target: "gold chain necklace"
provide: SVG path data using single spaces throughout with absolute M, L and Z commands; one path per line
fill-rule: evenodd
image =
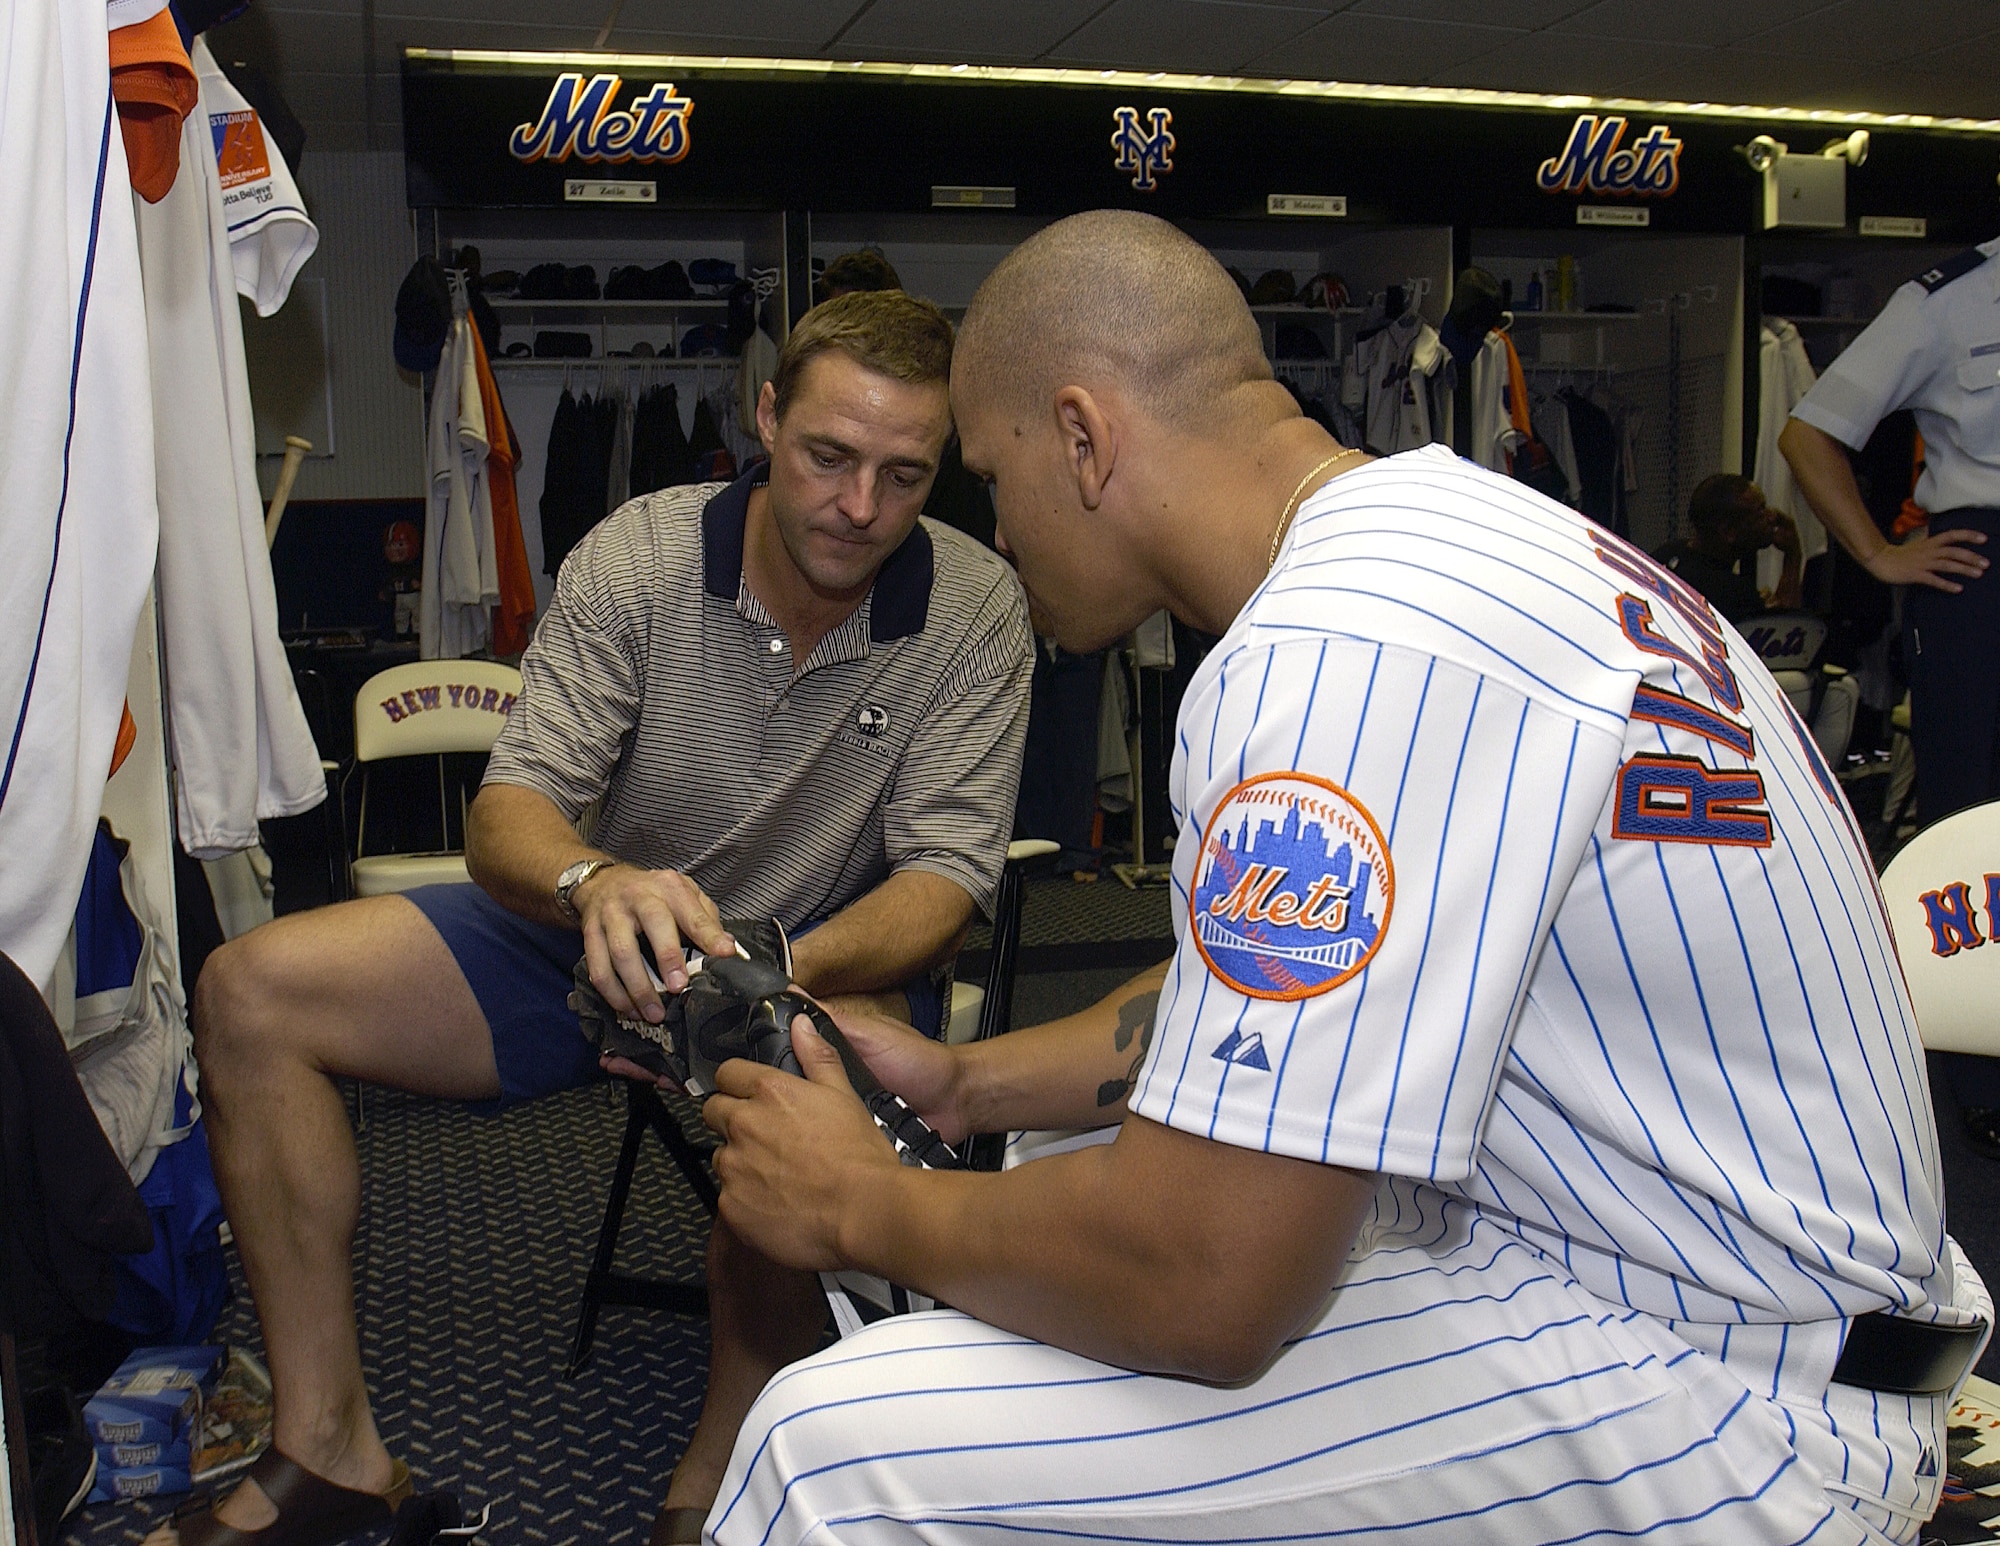
M 1346 448 L 1327 458 L 1306 473 L 1292 493 L 1272 537 L 1267 562 L 1267 572 L 1273 565 L 1298 504 L 1308 485 L 1317 475 L 1344 459 L 1365 454 L 1361 449 Z

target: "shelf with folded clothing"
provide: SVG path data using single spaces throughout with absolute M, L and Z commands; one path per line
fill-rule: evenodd
M 740 356 L 698 355 L 694 356 L 613 354 L 588 356 L 533 358 L 501 356 L 489 361 L 495 370 L 509 371 L 528 370 L 570 370 L 579 372 L 626 369 L 631 370 L 712 370 L 734 372 L 740 367 Z
M 586 316 L 599 313 L 620 316 L 689 312 L 717 313 L 727 311 L 730 303 L 726 297 L 700 297 L 688 299 L 548 299 L 489 295 L 485 298 L 495 311 L 502 314 L 521 311 L 556 313 L 566 317 Z
M 1516 309 L 1512 313 L 1514 323 L 1597 325 L 1607 323 L 1657 321 L 1663 313 L 1657 311 L 1629 310 L 1607 311 L 1574 310 L 1570 311 Z

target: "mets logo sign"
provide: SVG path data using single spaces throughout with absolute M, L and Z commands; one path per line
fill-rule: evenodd
M 1669 126 L 1655 124 L 1629 146 L 1622 145 L 1628 128 L 1625 117 L 1581 114 L 1575 120 L 1563 152 L 1540 163 L 1537 185 L 1547 193 L 1582 193 L 1666 197 L 1678 188 L 1682 141 L 1672 136 Z
M 1217 808 L 1203 837 L 1190 912 L 1197 947 L 1215 975 L 1250 997 L 1292 1001 L 1326 993 L 1363 970 L 1386 933 L 1394 898 L 1393 871 L 1384 838 L 1369 812 L 1346 789 L 1301 771 L 1261 774 L 1236 786 Z
M 1171 132 L 1172 112 L 1164 108 L 1152 108 L 1146 112 L 1143 127 L 1139 108 L 1121 105 L 1114 110 L 1114 130 L 1109 140 L 1115 153 L 1114 169 L 1131 173 L 1131 185 L 1135 190 L 1151 192 L 1158 188 L 1157 176 L 1174 170 L 1171 155 L 1177 141 Z
M 567 72 L 558 77 L 537 120 L 516 126 L 509 139 L 510 154 L 525 164 L 543 160 L 614 163 L 643 162 L 670 164 L 684 160 L 691 146 L 689 123 L 694 104 L 689 98 L 677 95 L 671 83 L 656 83 L 625 110 L 615 111 L 611 107 L 622 80 L 617 74 L 594 74 L 586 85 L 580 72 Z

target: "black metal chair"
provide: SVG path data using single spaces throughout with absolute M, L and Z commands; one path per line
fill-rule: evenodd
M 635 1082 L 626 1083 L 626 1124 L 592 1260 L 582 1293 L 566 1375 L 575 1376 L 589 1361 L 601 1309 L 609 1304 L 695 1316 L 707 1314 L 706 1285 L 643 1278 L 616 1270 L 616 1249 L 645 1133 L 650 1129 L 710 1215 L 717 1212 L 717 1189 L 706 1164 L 713 1146 L 692 1142 L 654 1087 Z M 977 1000 L 977 1029 L 969 1039 L 986 1039 L 1008 1029 L 1023 899 L 1022 876 L 1028 862 L 1057 850 L 1054 843 L 1031 839 L 1011 844 L 996 900 L 992 950 L 983 996 Z M 974 1169 L 999 1169 L 1005 1135 L 975 1135 L 967 1157 Z M 955 994 L 955 1007 L 973 1008 L 969 987 Z

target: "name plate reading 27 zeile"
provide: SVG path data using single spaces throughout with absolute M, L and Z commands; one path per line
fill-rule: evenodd
M 564 198 L 569 202 L 632 204 L 651 204 L 657 201 L 657 184 L 652 181 L 606 181 L 567 179 L 564 185 Z

